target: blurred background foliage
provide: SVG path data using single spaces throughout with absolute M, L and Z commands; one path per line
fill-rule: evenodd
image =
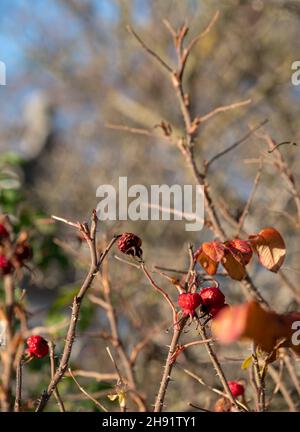
M 188 184 L 193 182 L 177 148 L 167 145 L 161 140 L 114 131 L 105 126 L 109 123 L 129 124 L 134 127 L 152 128 L 164 119 L 179 130 L 182 126 L 179 110 L 168 80 L 125 30 L 130 23 L 150 46 L 171 62 L 175 60 L 171 37 L 161 21 L 166 18 L 176 27 L 187 21 L 192 37 L 204 28 L 216 10 L 220 10 L 220 20 L 211 32 L 197 44 L 187 67 L 185 85 L 190 94 L 193 113 L 202 115 L 219 106 L 250 98 L 253 102 L 246 107 L 216 116 L 201 127 L 196 150 L 197 161 L 207 160 L 243 136 L 250 126 L 268 118 L 266 129 L 277 142 L 291 140 L 300 144 L 299 128 L 300 88 L 291 85 L 291 64 L 300 58 L 300 1 L 273 0 L 37 0 L 33 2 L 22 0 L 2 0 L 1 5 L 0 58 L 7 66 L 7 85 L 0 88 L 1 107 L 0 122 L 0 211 L 11 215 L 17 230 L 21 227 L 29 230 L 34 253 L 33 269 L 20 280 L 20 287 L 28 289 L 27 302 L 31 314 L 31 325 L 53 325 L 63 321 L 69 312 L 69 306 L 86 268 L 86 250 L 72 230 L 49 222 L 52 214 L 76 220 L 86 220 L 97 203 L 96 190 L 100 184 L 118 185 L 119 176 L 128 176 L 128 184 Z M 166 321 L 166 309 L 137 271 L 110 258 L 114 305 L 118 314 L 121 334 L 128 350 L 155 325 Z M 288 245 L 288 254 L 284 270 L 297 288 L 299 277 L 299 239 L 297 230 L 286 215 L 296 215 L 293 199 L 273 165 L 265 162 L 260 183 L 245 226 L 247 233 L 258 232 L 262 227 L 270 225 L 281 231 Z M 190 240 L 197 246 L 212 236 L 207 229 L 194 233 L 184 231 L 184 221 L 100 223 L 100 236 L 122 231 L 132 231 L 141 236 L 146 259 L 149 263 L 184 269 L 188 261 L 187 245 Z M 227 202 L 233 215 L 240 214 L 249 196 L 258 167 L 257 159 L 267 148 L 264 142 L 254 135 L 248 141 L 215 163 L 208 176 L 213 186 L 212 194 L 217 203 Z M 72 359 L 73 367 L 104 372 L 111 370 L 105 351 L 106 342 L 99 334 L 108 326 L 103 313 L 87 300 L 83 309 Z M 137 378 L 140 386 L 146 388 L 150 404 L 156 392 L 165 351 L 168 336 L 162 331 L 156 334 L 140 356 L 137 366 Z M 295 299 L 277 277 L 251 264 L 250 272 L 265 297 L 281 312 L 296 307 Z M 167 401 L 169 410 L 186 409 L 187 400 L 198 399 L 209 406 L 211 395 L 185 377 L 178 368 Z M 67 398 L 69 410 L 95 409 L 92 403 L 85 402 L 70 378 L 65 378 L 60 386 L 61 395 Z M 35 395 L 47 384 L 47 361 L 30 363 L 34 372 L 28 397 Z M 247 377 L 236 365 L 243 355 L 241 347 L 225 349 L 227 357 L 236 357 L 237 361 L 224 363 L 230 379 Z M 195 348 L 185 356 L 213 380 L 213 375 L 203 349 Z M 283 146 L 282 151 L 299 185 L 299 147 Z M 238 283 L 221 279 L 221 286 L 230 304 L 239 303 L 243 297 Z M 82 380 L 90 392 L 102 396 L 111 384 Z M 54 334 L 59 349 L 65 331 L 63 327 Z M 228 232 L 234 233 L 232 227 L 223 220 Z M 54 400 L 50 409 L 57 409 Z

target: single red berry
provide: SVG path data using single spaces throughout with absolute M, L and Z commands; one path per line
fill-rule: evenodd
M 9 237 L 9 233 L 3 224 L 0 224 L 0 240 L 4 239 Z
M 46 340 L 43 337 L 39 336 L 32 336 L 28 338 L 26 342 L 28 346 L 28 350 L 27 350 L 32 357 L 42 358 L 46 356 L 48 354 L 49 350 L 48 344 Z
M 244 394 L 245 391 L 244 386 L 235 381 L 230 381 L 229 380 L 228 385 L 232 394 L 235 398 Z
M 134 256 L 141 257 L 143 252 L 142 251 L 141 247 L 142 243 L 142 240 L 137 236 L 135 234 L 126 232 L 121 235 L 118 241 L 118 249 L 123 253 Z
M 214 287 L 207 287 L 202 289 L 199 294 L 200 294 L 202 301 L 203 305 L 207 308 L 208 312 L 211 312 L 212 309 L 217 308 L 223 307 L 225 303 L 225 297 L 224 295 L 218 287 L 212 286 Z
M 189 315 L 192 319 L 193 318 L 195 314 L 195 310 L 202 304 L 202 301 L 200 296 L 199 293 L 181 293 L 178 298 L 178 303 L 179 307 L 183 310 L 183 315 L 185 316 Z
M 3 276 L 4 275 L 9 274 L 12 270 L 12 265 L 5 255 L 0 255 L 0 274 L 1 272 Z

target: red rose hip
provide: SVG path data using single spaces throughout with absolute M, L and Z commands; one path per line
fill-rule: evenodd
M 26 342 L 28 346 L 28 350 L 27 351 L 30 355 L 31 357 L 42 358 L 46 356 L 49 352 L 49 349 L 47 341 L 42 337 L 40 336 L 32 336 L 28 338 Z
M 188 316 L 188 315 L 192 318 L 194 317 L 196 313 L 195 311 L 202 303 L 201 297 L 200 297 L 199 293 L 183 293 L 179 295 L 178 299 L 178 303 L 179 307 L 183 310 L 183 314 L 184 316 Z
M 244 390 L 244 386 L 235 381 L 230 381 L 229 380 L 228 385 L 232 394 L 235 398 L 244 394 L 245 388 Z
M 221 306 L 225 304 L 225 297 L 224 295 L 218 287 L 212 286 L 214 287 L 207 287 L 202 289 L 199 294 L 200 294 L 203 304 L 209 308 L 211 308 Z

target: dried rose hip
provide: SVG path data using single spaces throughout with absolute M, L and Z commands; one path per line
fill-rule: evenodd
M 141 257 L 143 252 L 142 251 L 141 247 L 142 243 L 142 240 L 137 236 L 135 234 L 126 232 L 121 235 L 118 241 L 118 249 L 123 253 L 134 256 Z

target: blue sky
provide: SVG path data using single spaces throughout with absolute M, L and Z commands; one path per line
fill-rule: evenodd
M 62 2 L 54 0 L 0 0 L 0 60 L 5 62 L 7 67 L 7 74 L 10 75 L 22 67 L 27 55 L 24 53 L 23 44 L 27 36 L 33 29 L 36 18 L 50 28 L 55 25 L 57 17 L 61 18 L 61 14 Z M 111 0 L 94 0 L 94 4 L 99 14 L 107 21 L 111 21 L 115 20 L 118 14 L 118 3 Z M 135 20 L 138 21 L 144 20 L 148 15 L 148 4 L 153 0 L 132 0 L 135 7 Z M 187 0 L 186 8 L 191 11 L 195 6 L 195 0 Z M 23 16 L 24 29 L 18 28 L 18 21 L 15 17 L 19 18 Z M 162 0 L 168 2 L 171 10 L 174 0 Z M 196 0 L 198 7 L 202 0 Z M 68 32 L 71 30 L 66 27 Z
M 46 20 L 51 24 L 55 19 L 59 10 L 54 0 L 1 0 L 0 7 L 0 60 L 6 64 L 7 72 L 8 76 L 12 74 L 24 66 L 24 62 L 27 58 L 22 45 L 26 37 L 26 33 L 30 31 L 30 21 L 24 30 L 24 35 L 20 39 L 20 29 L 16 28 L 15 16 L 20 16 L 23 10 L 30 15 L 34 4 L 33 15 L 39 17 L 44 21 Z M 102 16 L 109 20 L 113 20 L 116 16 L 117 12 L 115 5 L 110 0 L 102 0 L 96 3 L 99 7 L 99 11 Z

